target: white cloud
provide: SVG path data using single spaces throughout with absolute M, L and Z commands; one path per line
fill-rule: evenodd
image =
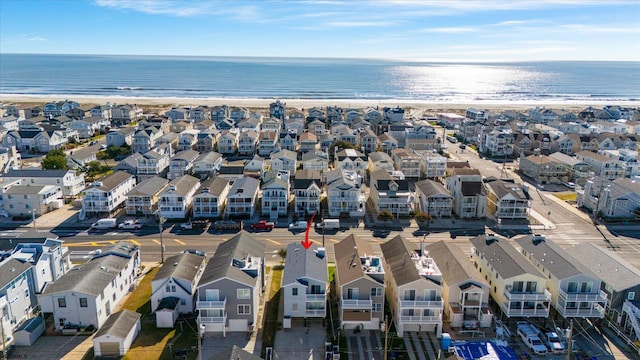
M 47 40 L 49 39 L 38 36 L 35 36 L 30 38 L 29 37 L 29 41 L 42 42 L 49 41 Z
M 399 22 L 395 21 L 333 21 L 335 22 L 330 22 L 326 24 L 329 27 L 386 27 L 395 25 Z
M 373 6 L 391 5 L 395 7 L 403 6 L 407 7 L 445 9 L 460 11 L 484 11 L 507 10 L 542 9 L 546 8 L 567 7 L 601 6 L 622 5 L 637 5 L 636 0 L 520 0 L 516 1 L 510 0 L 390 0 L 383 2 L 372 0 L 367 3 Z
M 559 26 L 565 31 L 572 31 L 582 33 L 587 33 L 591 34 L 596 33 L 621 33 L 640 34 L 640 22 L 635 24 L 629 24 L 623 27 L 609 26 L 601 26 L 578 24 L 565 24 Z
M 129 10 L 157 15 L 171 15 L 181 17 L 199 16 L 208 15 L 226 15 L 236 17 L 253 17 L 257 15 L 256 6 L 226 6 L 231 3 L 212 1 L 185 1 L 163 0 L 94 0 L 98 6 L 120 10 Z
M 441 33 L 449 34 L 468 33 L 476 32 L 480 30 L 478 27 L 441 27 L 437 28 L 427 28 L 420 30 L 420 32 Z

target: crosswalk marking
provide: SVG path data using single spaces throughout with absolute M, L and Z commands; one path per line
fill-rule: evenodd
M 178 239 L 173 239 L 174 241 L 181 245 L 186 245 L 186 243 Z

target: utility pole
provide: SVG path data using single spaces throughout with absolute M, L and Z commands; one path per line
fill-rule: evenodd
M 568 336 L 567 351 L 566 359 L 569 360 L 571 359 L 572 344 L 573 326 L 573 319 L 571 319 L 569 332 Z
M 165 219 L 159 214 L 158 213 L 159 219 L 159 228 L 160 236 L 161 256 L 161 263 L 164 263 L 164 252 L 165 248 L 163 242 L 163 227 L 164 221 Z
M 384 360 L 387 360 L 388 356 L 388 331 L 389 327 L 388 322 L 388 315 L 385 315 L 385 334 L 384 353 Z
M 4 318 L 2 317 L 0 317 L 0 340 L 2 343 L 2 360 L 7 360 L 7 357 L 5 343 L 4 324 Z
M 202 344 L 201 346 L 202 338 L 202 332 L 200 320 L 200 314 L 198 314 L 197 319 L 197 343 L 198 349 L 197 347 L 198 353 L 198 360 L 202 360 Z
M 322 210 L 321 225 L 322 223 L 322 246 L 325 247 L 325 227 L 324 218 L 325 210 Z

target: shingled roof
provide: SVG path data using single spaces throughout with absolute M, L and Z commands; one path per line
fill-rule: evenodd
M 257 241 L 250 234 L 243 230 L 239 233 L 228 240 L 219 245 L 214 255 L 209 261 L 199 282 L 198 287 L 208 284 L 221 279 L 226 278 L 251 286 L 255 285 L 256 281 L 254 276 L 238 267 L 233 266 L 233 259 L 240 260 L 248 256 L 264 258 L 265 245 Z

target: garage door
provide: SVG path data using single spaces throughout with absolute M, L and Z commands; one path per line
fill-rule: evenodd
M 239 319 L 233 320 L 229 319 L 229 331 L 234 332 L 243 332 L 248 330 L 248 323 L 246 319 Z
M 118 342 L 101 342 L 100 344 L 100 348 L 101 356 L 120 356 L 120 343 Z

